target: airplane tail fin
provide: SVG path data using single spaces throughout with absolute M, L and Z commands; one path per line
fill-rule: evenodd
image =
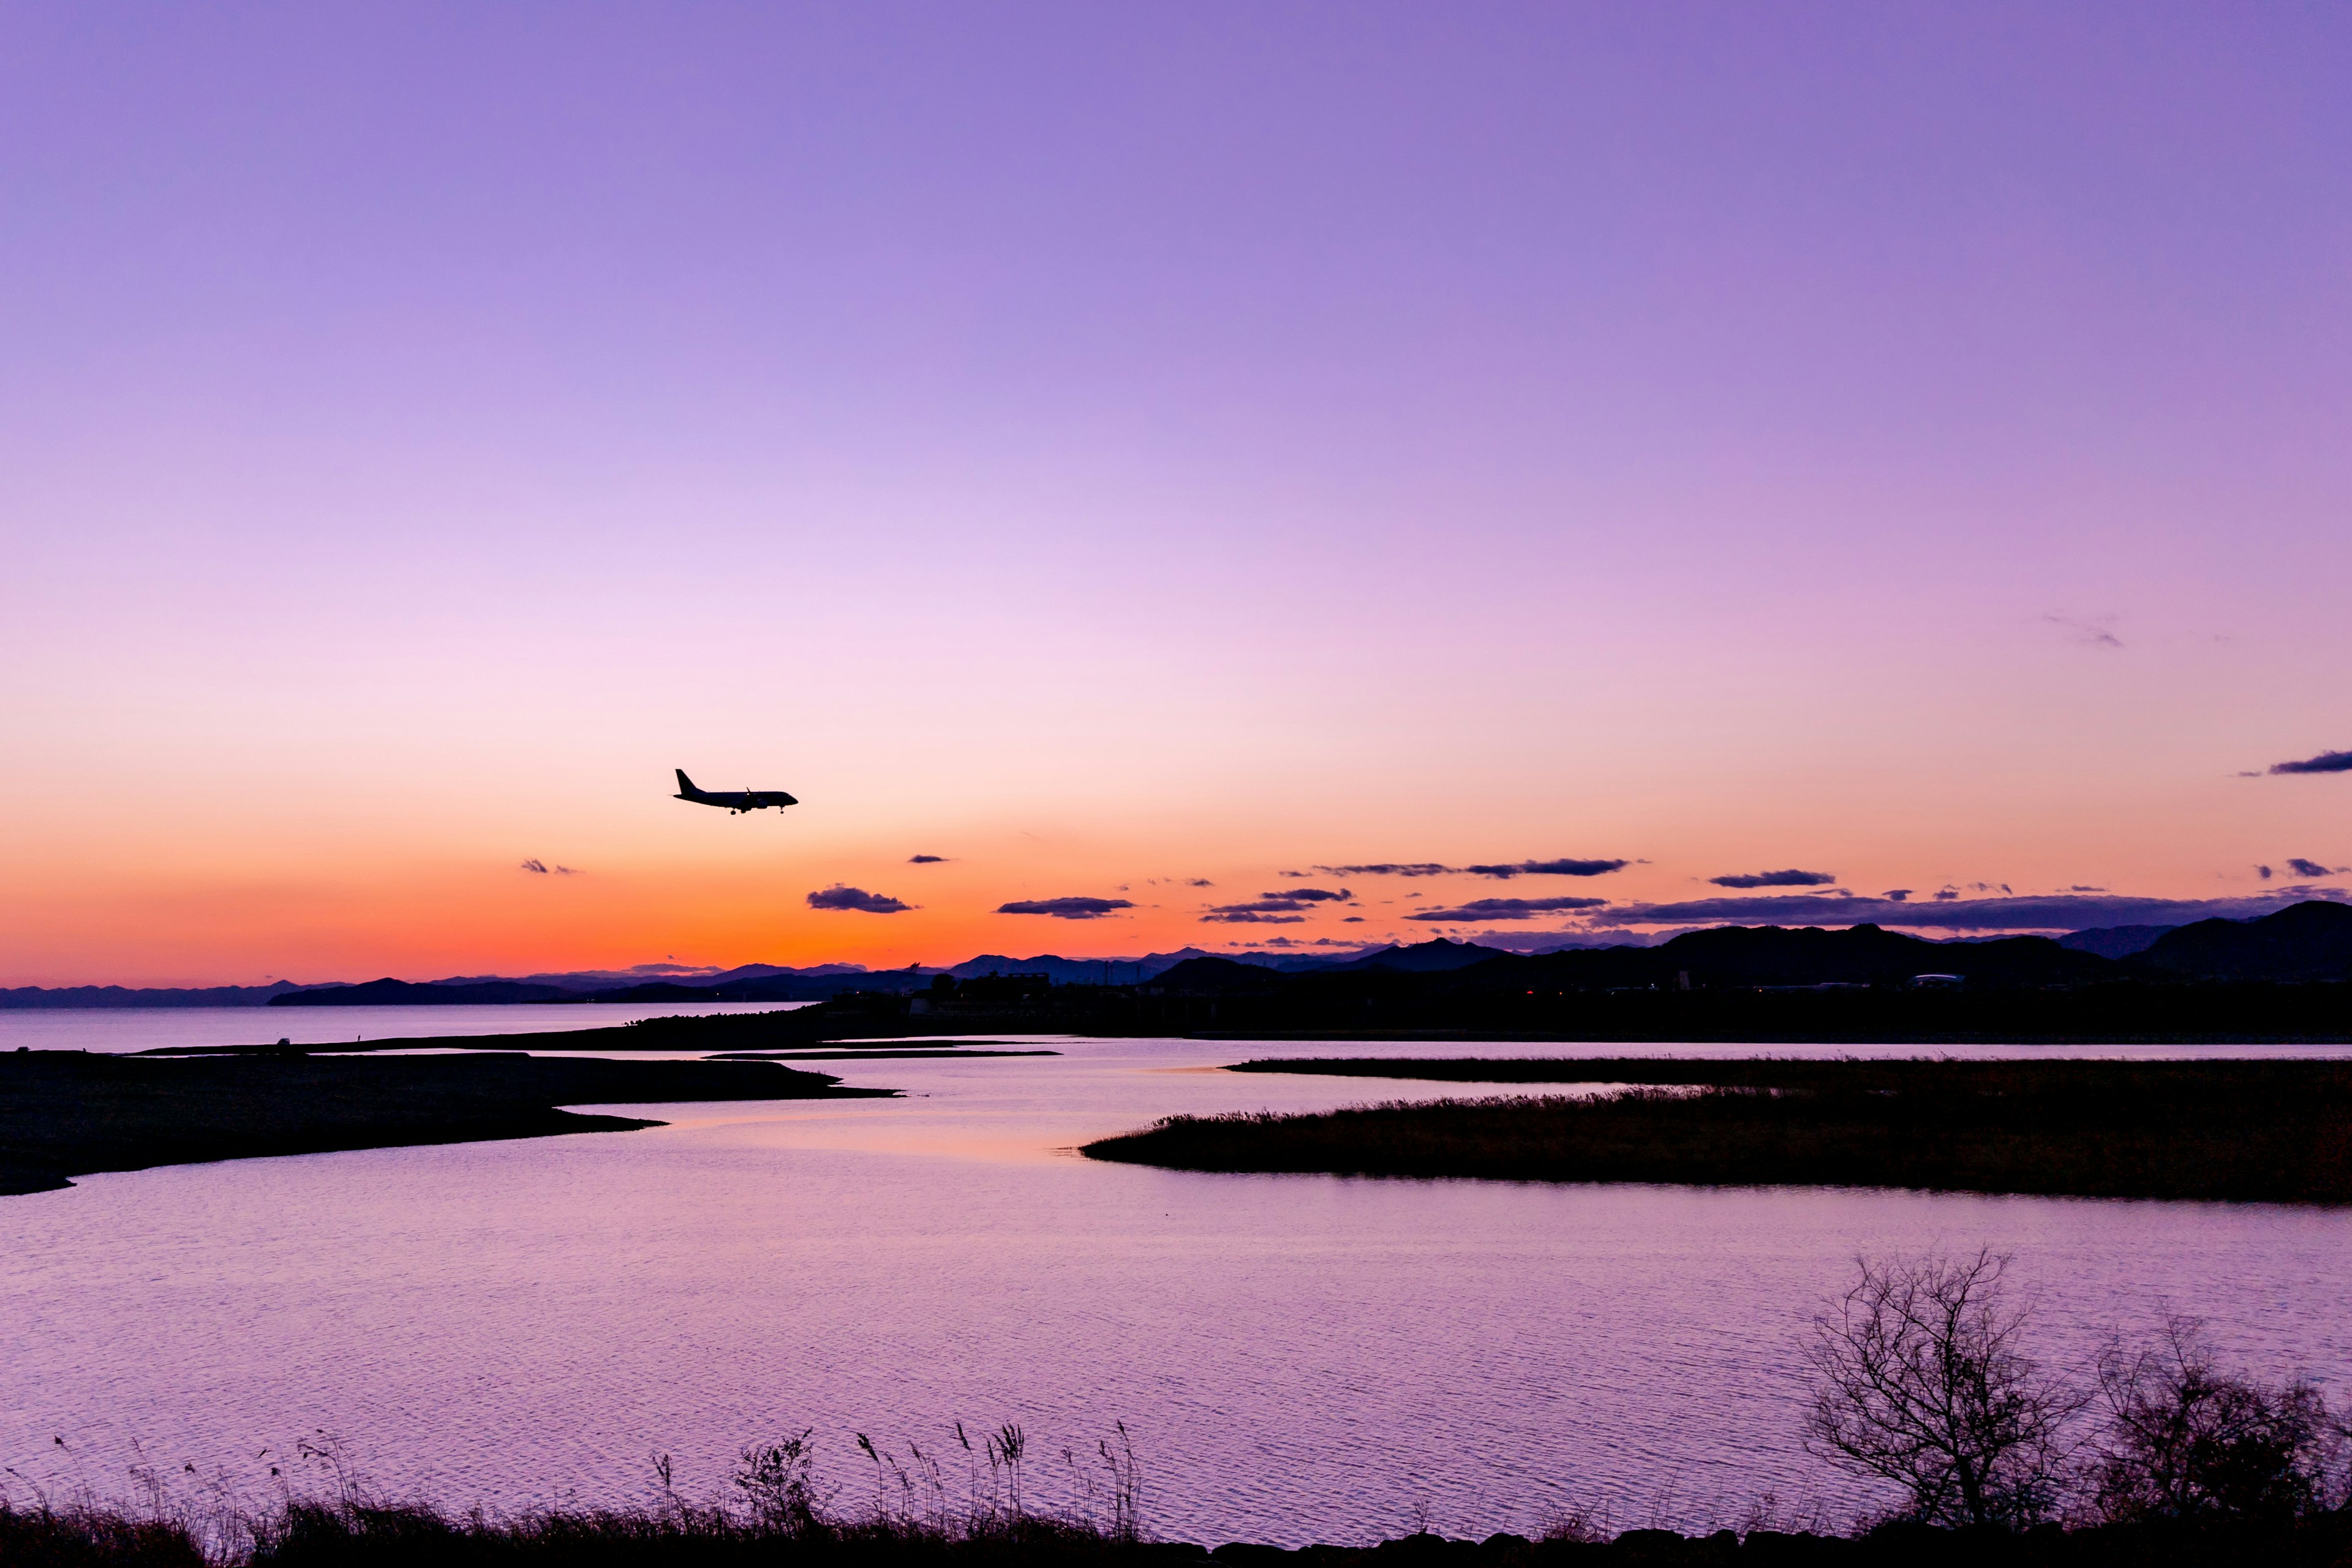
M 675 770 L 681 795 L 689 795 L 700 793 L 682 769 Z

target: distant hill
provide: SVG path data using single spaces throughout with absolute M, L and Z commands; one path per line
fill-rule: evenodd
M 1714 984 L 1882 984 L 1906 981 L 1923 973 L 1953 973 L 1973 981 L 2008 984 L 2049 984 L 2104 978 L 2114 973 L 2108 963 L 2094 955 L 2070 952 L 2046 937 L 2019 937 L 1963 943 L 1936 942 L 1864 924 L 1843 930 L 1728 927 L 1686 933 L 1648 952 L 1664 969 L 1691 973 L 1696 983 Z
M 2352 905 L 2314 900 L 2294 905 L 2272 915 L 2242 921 L 2215 918 L 2168 931 L 2131 961 L 2140 970 L 2176 977 L 2224 982 L 2296 982 L 2352 980 Z
M 1240 963 L 1220 956 L 1201 956 L 1185 961 L 1156 976 L 1150 984 L 1152 990 L 1175 994 L 1219 994 L 1241 992 L 1266 992 L 1282 985 L 1289 977 L 1263 966 Z
M 1339 956 L 1253 952 L 1217 953 L 1190 946 L 1170 952 L 1147 954 L 1139 958 L 1072 959 L 1048 954 L 1023 959 L 988 953 L 952 966 L 945 972 L 961 980 L 998 973 L 1045 973 L 1057 984 L 1133 984 L 1148 981 L 1188 961 L 1205 958 L 1286 973 L 1314 971 L 1343 966 L 1349 960 Z
M 1201 950 L 1189 948 L 1169 954 L 1150 954 L 1139 959 L 1071 959 L 1051 954 L 1018 959 L 1000 954 L 984 954 L 950 967 L 946 972 L 960 980 L 992 974 L 1045 973 L 1056 984 L 1129 984 L 1148 979 L 1192 957 L 1202 956 Z
M 657 981 L 591 993 L 582 999 L 600 1003 L 646 1004 L 671 1003 L 822 1001 L 852 991 L 901 994 L 924 988 L 940 971 L 917 966 L 883 972 L 828 965 L 823 970 L 770 969 L 768 973 L 745 979 L 688 984 L 673 981 Z
M 2024 937 L 1948 944 L 1905 935 L 1866 924 L 1846 929 L 1759 927 L 1724 927 L 1686 932 L 1655 947 L 1562 951 L 1533 957 L 1492 960 L 1464 971 L 1465 981 L 1490 977 L 1495 984 L 1549 984 L 1591 990 L 1681 986 L 1685 979 L 1696 989 L 1839 984 L 1881 985 L 1907 984 L 1921 974 L 1958 974 L 1971 984 L 2008 986 L 2076 984 L 2115 977 L 2118 972 L 2111 961 L 2063 949 L 2048 938 Z
M 296 982 L 279 981 L 260 986 L 225 986 L 182 988 L 126 988 L 120 985 L 0 988 L 0 1009 L 81 1008 L 236 1007 L 267 1005 L 276 995 L 303 988 Z
M 473 984 L 419 984 L 387 977 L 362 984 L 287 992 L 270 998 L 268 1006 L 430 1005 L 534 1003 L 580 1000 L 582 994 L 560 987 L 497 980 Z
M 729 969 L 685 968 L 669 964 L 647 964 L 617 971 L 547 972 L 516 975 L 488 974 L 447 977 L 428 983 L 438 985 L 475 984 L 503 981 L 548 985 L 585 994 L 646 984 L 666 984 L 697 987 L 728 984 L 780 974 L 816 976 L 867 973 L 863 964 L 824 964 L 803 969 L 763 963 L 749 963 Z
M 2163 935 L 2179 928 L 2168 925 L 2129 925 L 2079 931 L 2055 939 L 2061 947 L 2109 959 L 2122 959 L 2143 952 Z
M 1391 945 L 1347 962 L 1328 966 L 1334 971 L 1344 972 L 1382 969 L 1402 973 L 1434 973 L 1466 968 L 1494 958 L 1510 956 L 1501 950 L 1440 938 L 1410 946 Z

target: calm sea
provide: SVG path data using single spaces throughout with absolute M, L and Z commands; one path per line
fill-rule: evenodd
M 854 1435 L 946 1456 L 952 1486 L 964 1475 L 953 1427 L 1024 1426 L 1032 1494 L 1055 1500 L 1122 1420 L 1143 1464 L 1147 1525 L 1189 1539 L 1363 1540 L 1426 1521 L 1451 1533 L 1528 1527 L 1575 1500 L 1608 1504 L 1618 1523 L 1736 1521 L 1760 1498 L 1846 1511 L 1867 1500 L 1808 1460 L 1798 1442 L 1804 1323 L 1863 1251 L 1996 1247 L 2038 1296 L 2041 1350 L 2065 1362 L 2169 1309 L 2208 1316 L 2224 1347 L 2266 1371 L 2308 1370 L 2340 1395 L 2352 1381 L 2352 1215 L 2285 1208 L 1786 1189 L 1731 1190 L 1184 1174 L 1081 1161 L 1071 1146 L 1174 1111 L 1303 1108 L 1470 1092 L 1458 1086 L 1222 1074 L 1216 1066 L 1256 1055 L 1401 1053 L 1421 1047 L 1054 1040 L 1060 1057 L 826 1065 L 903 1100 L 652 1106 L 669 1125 L 639 1132 L 245 1162 L 83 1177 L 72 1190 L 0 1199 L 0 1460 L 27 1480 L 127 1496 L 142 1464 L 190 1494 L 216 1486 L 250 1500 L 322 1474 L 302 1449 L 325 1443 L 377 1489 L 497 1507 L 649 1497 L 656 1452 L 672 1454 L 682 1490 L 719 1491 L 742 1444 L 813 1426 L 825 1472 L 853 1500 L 872 1485 Z M 308 1026 L 405 1035 L 468 1033 L 556 1012 L 611 1022 L 620 1009 L 387 1009 L 391 1021 L 267 1014 L 0 1015 L 0 1043 L 103 1047 L 271 1038 Z M 1475 1053 L 1560 1054 L 1576 1047 L 1455 1047 Z

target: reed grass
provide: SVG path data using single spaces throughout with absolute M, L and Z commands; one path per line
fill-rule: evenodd
M 1259 1070 L 1635 1085 L 1597 1096 L 1520 1095 L 1369 1105 L 1315 1114 L 1179 1117 L 1083 1147 L 1091 1158 L 1189 1170 L 1554 1181 L 1873 1186 L 2059 1195 L 2352 1204 L 2352 1062 L 1651 1061 L 1608 1059 L 1556 1062 L 1269 1062 L 1246 1064 Z

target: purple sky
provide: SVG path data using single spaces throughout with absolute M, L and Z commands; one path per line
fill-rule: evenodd
M 963 957 L 963 949 L 1134 951 L 1228 936 L 1148 879 L 1204 877 L 1244 898 L 1304 863 L 1622 856 L 1625 872 L 1536 890 L 1647 903 L 1719 895 L 1711 877 L 1816 867 L 1859 893 L 1981 883 L 2205 900 L 2267 889 L 2256 864 L 2352 864 L 2352 774 L 2234 776 L 2351 744 L 2352 14 L 2340 7 L 1884 5 L 13 7 L 0 26 L 0 984 L 761 959 Z M 749 824 L 665 799 L 676 765 L 714 787 L 790 787 L 805 805 Z M 993 915 L 997 904 L 1128 889 L 1137 912 L 1076 930 Z M 918 906 L 890 917 L 803 903 L 838 881 Z M 1318 914 L 1301 938 L 1428 931 L 1424 929 Z

